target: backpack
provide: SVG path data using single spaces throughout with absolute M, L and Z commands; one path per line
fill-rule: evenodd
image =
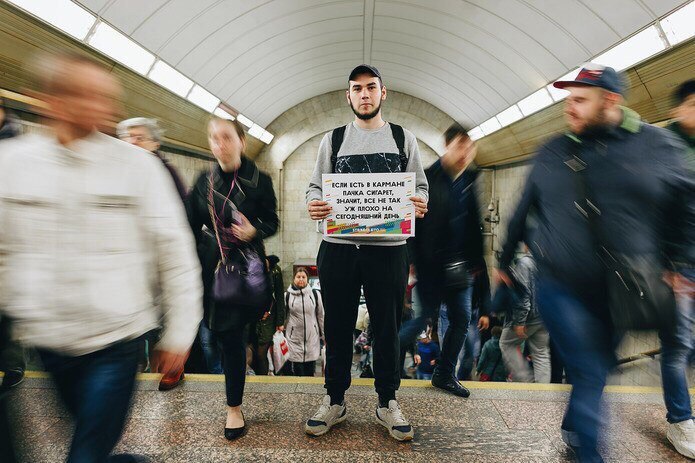
M 399 161 L 400 159 L 401 172 L 406 172 L 408 162 L 408 158 L 405 153 L 405 137 L 404 130 L 401 126 L 391 123 L 389 123 L 394 141 L 395 141 L 399 151 Z M 331 172 L 335 172 L 338 154 L 343 141 L 346 128 L 346 126 L 341 126 L 334 129 L 331 136 L 332 153 L 331 156 Z

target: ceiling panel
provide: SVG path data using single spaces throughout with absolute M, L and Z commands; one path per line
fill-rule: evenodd
M 436 2 L 418 0 L 184 0 L 80 0 L 82 4 L 263 127 L 296 104 L 323 93 L 345 88 L 347 72 L 355 65 L 366 61 L 381 68 L 387 87 L 428 101 L 458 120 L 475 126 L 642 28 L 686 2 L 682 0 L 440 0 Z

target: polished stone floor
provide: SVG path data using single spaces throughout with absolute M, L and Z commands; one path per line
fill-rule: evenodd
M 471 383 L 473 395 L 467 400 L 452 397 L 416 381 L 405 381 L 399 393 L 400 406 L 417 430 L 412 443 L 399 443 L 388 437 L 386 430 L 374 422 L 375 393 L 368 380 L 355 380 L 347 396 L 349 419 L 321 438 L 310 438 L 303 433 L 302 424 L 320 402 L 323 391 L 320 378 L 252 378 L 247 385 L 244 408 L 249 428 L 248 434 L 232 444 L 223 438 L 224 398 L 222 378 L 210 375 L 192 376 L 179 388 L 166 392 L 157 392 L 157 382 L 151 375 L 144 375 L 139 381 L 129 422 L 116 451 L 148 455 L 152 461 L 165 463 L 204 462 L 413 462 L 543 463 L 572 461 L 572 453 L 561 441 L 559 427 L 568 393 L 566 386 Z M 602 452 L 608 462 L 687 462 L 670 447 L 666 437 L 665 409 L 658 389 L 614 387 L 607 392 L 605 405 L 607 421 Z M 35 463 L 64 461 L 71 431 L 70 419 L 56 397 L 49 380 L 42 377 L 30 377 L 14 392 L 10 402 L 14 421 L 12 425 L 20 436 L 21 461 Z

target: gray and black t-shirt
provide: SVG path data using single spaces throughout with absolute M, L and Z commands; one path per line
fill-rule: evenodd
M 334 172 L 331 160 L 332 150 L 332 132 L 327 133 L 321 141 L 317 161 L 306 195 L 307 203 L 314 200 L 322 200 L 322 175 L 330 173 L 401 173 L 399 151 L 390 126 L 388 123 L 378 129 L 371 130 L 361 129 L 353 122 L 347 125 L 342 144 L 338 153 Z M 404 129 L 405 140 L 404 149 L 408 161 L 405 172 L 414 172 L 416 176 L 416 195 L 428 200 L 428 185 L 421 161 L 416 138 L 410 131 Z M 328 242 L 344 244 L 366 244 L 390 246 L 401 245 L 406 242 L 400 237 L 384 235 L 366 238 L 346 237 L 323 237 Z

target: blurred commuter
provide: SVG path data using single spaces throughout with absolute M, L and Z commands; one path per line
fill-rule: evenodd
M 293 283 L 287 290 L 285 297 L 288 315 L 287 319 L 286 334 L 289 350 L 289 360 L 292 366 L 292 375 L 297 376 L 314 376 L 316 363 L 320 356 L 321 345 L 324 340 L 324 309 L 321 295 L 318 290 L 308 287 L 308 274 L 306 268 L 300 267 L 295 272 Z
M 208 124 L 208 141 L 217 163 L 197 179 L 187 202 L 187 211 L 192 228 L 198 242 L 204 239 L 203 226 L 215 233 L 217 244 L 215 259 L 204 259 L 203 280 L 211 297 L 211 304 L 205 315 L 207 324 L 217 339 L 222 351 L 227 401 L 227 416 L 224 436 L 231 441 L 246 433 L 245 419 L 241 410 L 247 365 L 245 330 L 250 323 L 258 320 L 272 303 L 263 240 L 275 234 L 278 228 L 277 203 L 270 177 L 259 170 L 255 163 L 245 156 L 246 135 L 240 122 L 214 118 Z M 241 265 L 247 267 L 242 273 L 238 270 Z
M 116 131 L 117 135 L 120 139 L 139 147 L 151 153 L 161 161 L 169 173 L 174 183 L 182 201 L 184 201 L 187 195 L 187 190 L 176 169 L 158 152 L 161 145 L 162 130 L 155 119 L 150 119 L 142 117 L 138 117 L 121 121 L 117 126 Z M 179 372 L 175 372 L 171 375 L 164 375 L 161 380 L 159 386 L 159 390 L 169 390 L 175 388 L 184 377 L 183 369 Z M 149 348 L 156 343 L 157 339 L 156 332 L 151 336 L 147 336 L 146 343 L 146 354 L 149 353 Z
M 686 164 L 691 171 L 695 169 L 695 78 L 685 82 L 679 86 L 675 93 L 675 100 L 676 106 L 673 111 L 674 119 L 668 127 L 671 130 L 687 145 Z
M 269 255 L 266 260 L 267 268 L 270 276 L 271 292 L 273 296 L 271 304 L 260 319 L 253 326 L 250 334 L 252 340 L 251 344 L 253 353 L 252 357 L 253 359 L 252 364 L 254 371 L 257 375 L 268 375 L 269 369 L 268 352 L 273 339 L 273 335 L 278 331 L 285 331 L 286 309 L 283 277 L 279 264 L 279 258 L 274 255 Z
M 18 385 L 23 381 L 26 367 L 26 361 L 24 348 L 12 338 L 11 322 L 9 318 L 0 315 L 0 369 L 4 374 L 1 389 L 9 389 Z M 9 139 L 20 135 L 21 131 L 21 127 L 19 122 L 11 112 L 5 108 L 4 102 L 0 97 L 0 140 Z
M 503 329 L 499 326 L 494 326 L 491 331 L 492 336 L 483 346 L 477 367 L 480 382 L 504 382 L 507 378 L 507 371 L 503 359 L 502 352 L 500 346 L 500 339 Z
M 439 344 L 432 341 L 429 333 L 431 332 L 431 327 L 428 326 L 426 330 L 421 333 L 418 337 L 416 347 L 416 352 L 414 356 L 414 363 L 416 366 L 416 379 L 421 380 L 431 380 L 435 367 L 437 359 L 440 354 Z
M 418 282 L 416 294 L 422 304 L 422 313 L 410 322 L 404 324 L 400 334 L 401 343 L 410 342 L 418 332 L 422 330 L 426 319 L 435 317 L 443 301 L 447 307 L 448 326 L 443 338 L 439 338 L 441 353 L 431 380 L 434 386 L 461 397 L 469 397 L 470 391 L 457 380 L 455 371 L 461 351 L 466 339 L 472 314 L 472 304 L 475 278 L 482 272 L 484 267 L 482 231 L 478 203 L 475 190 L 475 180 L 478 174 L 470 166 L 476 155 L 476 145 L 462 126 L 454 124 L 445 133 L 446 153 L 426 171 L 430 194 L 427 214 L 416 222 L 417 236 L 413 238 Z M 487 328 L 490 319 L 484 314 L 478 321 L 479 328 Z
M 625 87 L 622 77 L 611 68 L 590 64 L 581 70 L 574 81 L 555 82 L 555 86 L 569 90 L 565 103 L 565 114 L 570 132 L 552 139 L 541 147 L 535 159 L 517 208 L 509 224 L 508 237 L 501 256 L 498 279 L 511 284 L 507 272 L 518 243 L 523 240 L 528 242 L 538 267 L 537 296 L 541 316 L 560 354 L 573 387 L 567 411 L 562 424 L 562 439 L 574 448 L 581 462 L 602 462 L 596 447 L 601 420 L 600 403 L 608 372 L 615 364 L 614 350 L 618 340 L 610 310 L 616 311 L 616 306 L 609 306 L 609 296 L 621 297 L 617 280 L 608 280 L 617 273 L 607 271 L 612 255 L 642 264 L 634 269 L 643 273 L 658 294 L 666 300 L 663 310 L 668 311 L 672 294 L 661 282 L 662 275 L 676 287 L 683 283 L 677 271 L 683 266 L 693 267 L 693 182 L 687 175 L 683 159 L 684 146 L 669 131 L 642 123 L 635 112 L 620 106 Z M 528 213 L 533 213 L 536 224 L 531 234 L 526 229 Z
M 188 190 L 175 167 L 161 154 L 159 150 L 161 146 L 163 131 L 156 120 L 142 117 L 137 117 L 121 121 L 117 126 L 117 134 L 120 139 L 139 147 L 151 153 L 160 160 L 168 171 L 182 200 L 186 199 Z
M 527 254 L 518 259 L 511 271 L 514 275 L 514 281 L 520 296 L 516 304 L 508 309 L 500 339 L 500 344 L 505 364 L 513 382 L 525 382 L 550 383 L 551 377 L 549 334 L 544 326 L 538 310 L 536 287 L 537 270 L 535 262 L 531 256 Z M 529 366 L 524 352 L 524 344 L 528 347 L 533 363 L 533 370 Z
M 56 389 L 76 421 L 67 462 L 106 462 L 121 434 L 126 419 L 138 364 L 138 346 L 142 335 L 164 322 L 156 365 L 164 375 L 180 370 L 186 359 L 200 319 L 201 284 L 193 240 L 182 205 L 166 170 L 155 158 L 141 155 L 140 149 L 98 132 L 110 125 L 121 86 L 100 64 L 80 55 L 59 55 L 50 60 L 42 70 L 43 89 L 50 112 L 50 133 L 22 136 L 0 143 L 0 307 L 12 319 L 18 340 L 37 348 L 44 365 L 55 381 Z
M 690 246 L 690 260 L 682 261 L 680 274 L 683 279 L 675 294 L 678 307 L 675 330 L 661 330 L 659 334 L 661 345 L 661 373 L 668 423 L 667 437 L 677 451 L 688 458 L 695 459 L 695 423 L 693 419 L 690 396 L 688 389 L 687 369 L 693 350 L 693 323 L 695 316 L 694 298 L 695 292 L 695 268 L 692 264 L 695 259 L 695 250 Z M 689 80 L 680 85 L 675 94 L 677 106 L 674 110 L 675 119 L 668 127 L 687 145 L 684 159 L 691 178 L 695 172 L 695 80 Z

